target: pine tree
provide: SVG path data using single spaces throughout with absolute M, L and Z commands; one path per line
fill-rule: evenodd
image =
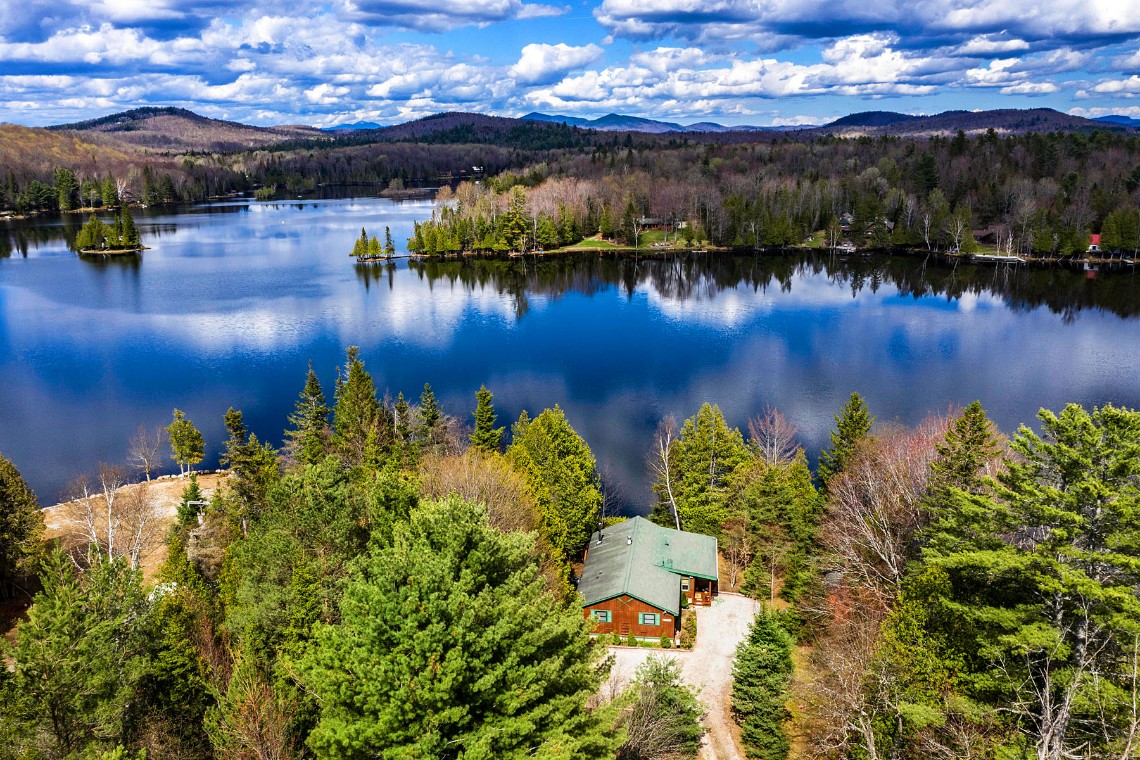
M 319 381 L 310 361 L 305 384 L 295 405 L 293 413 L 288 418 L 292 428 L 286 432 L 286 451 L 300 462 L 306 464 L 314 464 L 323 459 L 327 452 L 328 440 L 328 422 L 329 410 Z
M 572 555 L 583 547 L 597 524 L 603 500 L 594 457 L 585 441 L 573 430 L 561 409 L 556 407 L 544 411 L 531 421 L 524 410 L 513 429 L 512 442 L 506 453 L 509 460 L 526 477 L 539 505 L 540 531 L 553 547 L 566 556 Z
M 360 358 L 358 346 L 350 346 L 347 351 L 346 365 L 338 376 L 333 413 L 333 443 L 336 451 L 348 465 L 358 465 L 364 463 L 367 443 L 371 434 L 372 447 L 378 446 L 378 428 L 380 424 L 381 410 L 373 380 Z
M 242 412 L 230 407 L 224 415 L 224 425 L 230 437 L 225 441 L 225 450 L 220 459 L 220 464 L 224 466 L 239 466 L 245 453 L 244 449 L 249 441 L 249 435 L 247 427 L 245 426 Z
M 486 452 L 499 453 L 503 428 L 494 428 L 497 417 L 492 403 L 494 395 L 483 385 L 476 393 L 477 406 L 474 413 L 475 421 L 474 430 L 470 437 L 470 442 L 475 449 Z
M 788 756 L 790 744 L 784 724 L 790 716 L 786 706 L 793 667 L 792 655 L 793 639 L 774 612 L 763 610 L 753 622 L 747 639 L 738 646 L 733 668 L 732 708 L 741 729 L 742 737 L 748 757 L 763 760 L 782 760 Z
M 138 572 L 129 569 L 125 560 L 95 557 L 86 571 L 80 573 L 65 552 L 57 551 L 46 561 L 42 578 L 43 590 L 37 594 L 27 616 L 17 627 L 15 646 L 12 651 L 13 668 L 3 700 L 4 721 L 15 726 L 20 739 L 13 755 L 62 757 L 94 756 L 131 741 L 130 733 L 144 706 L 140 689 L 151 667 L 148 655 L 147 604 Z
M 681 665 L 677 660 L 652 655 L 637 668 L 629 693 L 633 699 L 625 712 L 623 725 L 629 737 L 617 751 L 617 760 L 645 760 L 649 758 L 667 757 L 680 759 L 697 757 L 701 738 L 704 732 L 701 722 L 703 707 L 691 688 L 681 682 Z
M 181 410 L 175 409 L 173 413 L 173 421 L 166 429 L 172 450 L 172 458 L 179 464 L 181 474 L 185 474 L 188 470 L 192 470 L 193 465 L 201 462 L 204 456 L 204 440 L 201 434 Z
M 938 627 L 953 632 L 953 654 L 961 658 L 971 676 L 964 682 L 972 696 L 1001 707 L 1017 704 L 1038 757 L 1054 760 L 1078 754 L 1107 757 L 1106 741 L 1127 731 L 1126 704 L 1131 687 L 1128 666 L 1140 625 L 1140 601 L 1134 591 L 1140 583 L 1140 569 L 1135 561 L 1140 533 L 1140 412 L 1107 406 L 1090 412 L 1071 404 L 1058 415 L 1041 410 L 1041 436 L 1023 426 L 1009 444 L 1013 454 L 991 488 L 977 494 L 953 487 L 933 511 L 931 525 L 923 532 L 925 564 L 943 572 L 949 580 L 936 605 L 952 616 Z
M 835 416 L 837 428 L 830 436 L 831 448 L 821 452 L 819 461 L 818 474 L 821 486 L 821 492 L 826 493 L 830 481 L 843 470 L 853 453 L 857 444 L 869 434 L 875 419 L 869 415 L 865 402 L 857 392 L 853 392 L 839 414 Z
M 463 502 L 420 505 L 407 524 L 397 524 L 391 547 L 376 547 L 357 562 L 340 603 L 340 622 L 316 625 L 314 643 L 300 664 L 300 678 L 320 704 L 320 717 L 307 742 L 318 757 L 348 760 L 381 757 L 479 757 L 518 760 L 531 757 L 613 758 L 616 746 L 600 716 L 585 705 L 598 689 L 605 670 L 597 664 L 599 650 L 591 645 L 579 610 L 564 607 L 545 591 L 531 534 L 499 532 L 488 525 L 483 509 Z
M 384 255 L 390 257 L 395 255 L 395 248 L 389 227 L 385 225 L 385 240 L 383 250 Z
M 12 598 L 20 594 L 30 594 L 32 583 L 36 575 L 36 565 L 43 549 L 42 538 L 44 527 L 43 517 L 34 494 L 12 462 L 0 455 L 0 599 Z

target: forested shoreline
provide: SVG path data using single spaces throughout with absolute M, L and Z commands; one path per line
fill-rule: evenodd
M 500 426 L 489 389 L 480 388 L 466 420 L 446 414 L 427 384 L 417 401 L 383 393 L 356 349 L 350 349 L 329 399 L 310 368 L 280 449 L 248 433 L 240 410 L 227 411 L 223 483 L 208 499 L 190 474 L 173 524 L 158 523 L 122 467 L 107 466 L 77 486 L 56 538 L 47 542 L 35 498 L 8 460 L 0 460 L 0 587 L 10 599 L 35 597 L 4 653 L 11 667 L 0 671 L 2 754 L 13 757 L 548 757 L 589 758 L 694 757 L 700 732 L 694 698 L 667 663 L 652 660 L 619 697 L 603 688 L 609 668 L 580 611 L 572 570 L 593 528 L 616 520 L 597 461 L 558 406 Z M 750 758 L 1132 757 L 1137 734 L 1140 510 L 1140 413 L 1122 409 L 1041 411 L 1038 434 L 1023 427 L 1007 439 L 976 404 L 930 417 L 912 428 L 877 420 L 858 394 L 851 395 L 813 472 L 791 421 L 775 408 L 756 410 L 744 435 L 709 402 L 684 421 L 663 419 L 647 456 L 655 522 L 716 536 L 722 551 L 722 590 L 749 593 L 765 608 L 737 655 L 733 704 Z M 191 420 L 177 409 L 164 435 L 143 429 L 132 443 L 132 462 L 148 480 L 169 456 L 187 473 L 204 458 L 204 441 Z M 154 577 L 143 578 L 144 559 L 159 550 L 166 556 Z
M 708 245 L 739 250 L 779 249 L 799 245 L 834 247 L 843 241 L 873 249 L 969 252 L 979 247 L 1013 256 L 1060 260 L 1085 254 L 1093 234 L 1100 235 L 1100 259 L 1140 255 L 1140 137 L 1109 132 L 1003 135 L 994 131 L 948 138 L 758 136 L 751 142 L 695 142 L 572 131 L 562 142 L 516 137 L 514 148 L 489 143 L 459 144 L 467 132 L 410 134 L 411 142 L 383 142 L 360 146 L 314 145 L 303 152 L 283 146 L 271 151 L 184 157 L 181 165 L 128 164 L 117 173 L 62 167 L 40 177 L 0 168 L 0 209 L 21 212 L 113 205 L 120 196 L 142 204 L 197 200 L 232 192 L 306 193 L 323 186 L 365 182 L 380 188 L 443 183 L 441 205 L 433 219 L 424 221 L 407 246 L 411 252 L 437 255 L 467 251 L 522 252 L 568 245 L 596 235 L 620 245 L 638 247 L 643 234 L 653 232 L 681 246 Z M 477 185 L 461 183 L 471 173 L 488 178 Z

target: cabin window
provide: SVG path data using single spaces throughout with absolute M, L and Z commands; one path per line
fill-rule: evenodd
M 639 613 L 639 624 L 646 626 L 655 626 L 659 625 L 659 615 L 656 613 Z
M 608 623 L 612 622 L 611 617 L 611 611 L 607 610 L 592 610 L 592 617 L 595 621 L 603 623 Z
M 687 579 L 681 581 L 681 587 L 683 591 L 690 591 L 691 587 L 690 581 Z

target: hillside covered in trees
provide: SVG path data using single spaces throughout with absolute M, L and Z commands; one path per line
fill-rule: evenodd
M 674 667 L 650 660 L 621 695 L 603 689 L 609 666 L 580 611 L 573 571 L 591 532 L 607 514 L 604 482 L 589 447 L 557 406 L 500 426 L 490 391 L 481 387 L 466 421 L 445 413 L 428 384 L 415 402 L 383 393 L 352 347 L 327 399 L 319 377 L 310 368 L 279 449 L 249 433 L 238 409 L 225 413 L 224 484 L 208 499 L 190 474 L 175 518 L 163 535 L 150 508 L 115 466 L 82 483 L 53 543 L 46 543 L 35 498 L 10 463 L 0 458 L 0 593 L 32 603 L 5 652 L 11 667 L 0 671 L 0 752 L 6 757 L 434 757 L 682 758 L 696 756 L 700 712 Z M 929 418 L 913 428 L 877 421 L 858 394 L 852 394 L 813 473 L 790 420 L 775 409 L 757 410 L 744 435 L 707 402 L 685 420 L 663 419 L 647 456 L 655 522 L 716 536 L 723 556 L 722 590 L 740 589 L 765 607 L 737 654 L 732 705 L 750 758 L 1132 757 L 1137 728 L 1137 549 L 1140 538 L 1140 412 L 1111 407 L 1040 412 L 1040 434 L 1023 427 L 1007 439 L 976 404 Z M 193 422 L 177 409 L 166 432 L 179 471 L 190 473 L 203 458 L 204 442 Z M 153 474 L 157 437 L 149 434 L 132 443 L 140 474 Z M 165 556 L 155 577 L 142 580 L 143 557 Z

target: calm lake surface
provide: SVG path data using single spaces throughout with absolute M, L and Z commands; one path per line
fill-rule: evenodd
M 558 403 L 588 442 L 627 513 L 647 511 L 650 497 L 644 459 L 658 420 L 667 413 L 686 418 L 705 400 L 717 403 L 736 426 L 773 404 L 794 420 L 811 457 L 825 444 L 836 412 L 853 389 L 863 393 L 877 419 L 914 423 L 927 414 L 979 399 L 1006 433 L 1033 421 L 1039 407 L 1058 409 L 1067 402 L 1140 406 L 1140 276 L 1133 271 L 1096 273 L 946 265 L 909 257 L 743 256 L 692 254 L 666 260 L 587 256 L 540 260 L 428 262 L 358 265 L 347 255 L 362 226 L 382 237 L 385 224 L 403 244 L 415 220 L 430 216 L 430 203 L 363 199 L 300 202 L 239 201 L 138 213 L 146 253 L 126 259 L 81 259 L 67 249 L 82 218 L 0 221 L 0 452 L 14 461 L 46 505 L 59 499 L 68 481 L 106 461 L 122 461 L 138 424 L 166 425 L 175 406 L 184 410 L 206 435 L 210 466 L 224 437 L 222 415 L 230 405 L 241 409 L 256 435 L 278 444 L 311 359 L 329 395 L 347 345 L 358 345 L 380 388 L 416 399 L 429 381 L 447 411 L 470 422 L 475 390 L 484 382 L 494 393 L 501 424 Z

